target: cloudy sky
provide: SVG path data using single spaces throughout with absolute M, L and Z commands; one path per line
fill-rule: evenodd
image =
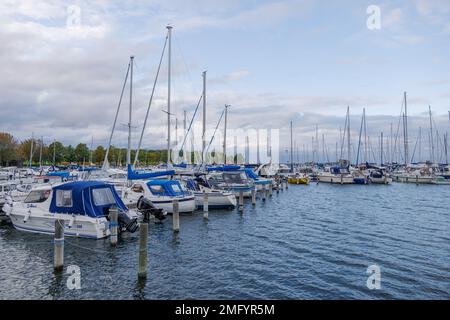
M 230 105 L 229 125 L 233 128 L 288 128 L 290 119 L 294 121 L 295 140 L 300 145 L 310 143 L 316 123 L 330 145 L 334 145 L 344 121 L 346 107 L 350 106 L 353 135 L 357 137 L 362 108 L 366 108 L 368 130 L 374 138 L 382 131 L 388 133 L 391 121 L 396 127 L 402 104 L 403 92 L 407 90 L 411 133 L 413 137 L 419 126 L 427 127 L 428 104 L 432 107 L 434 121 L 441 132 L 449 131 L 450 87 L 450 2 L 446 0 L 365 1 L 357 0 L 328 1 L 308 0 L 267 1 L 253 0 L 127 0 L 67 1 L 1 0 L 0 5 L 0 131 L 10 132 L 20 139 L 29 138 L 33 132 L 47 141 L 57 139 L 66 143 L 90 142 L 93 135 L 95 145 L 107 143 L 129 57 L 136 56 L 133 143 L 137 144 L 168 24 L 173 25 L 173 110 L 181 121 L 184 109 L 191 117 L 202 88 L 201 72 L 208 70 L 208 125 L 214 127 L 225 103 Z M 166 106 L 166 63 L 164 63 L 144 141 L 144 147 L 161 148 L 165 147 L 166 119 L 161 110 Z M 367 7 L 376 4 L 381 10 L 381 29 L 368 29 Z M 114 139 L 116 145 L 126 145 L 126 110 L 125 105 L 119 117 L 118 131 Z M 281 143 L 285 145 L 288 131 L 283 130 Z

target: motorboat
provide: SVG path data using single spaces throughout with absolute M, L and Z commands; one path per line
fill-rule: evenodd
M 336 184 L 354 184 L 354 179 L 353 175 L 351 175 L 347 168 L 345 168 L 338 166 L 334 166 L 336 167 L 328 167 L 318 174 L 318 178 L 319 182 L 329 183 Z
M 110 229 L 109 214 L 111 209 L 117 209 L 119 213 L 119 231 L 125 231 L 134 232 L 138 229 L 137 214 L 134 210 L 129 210 L 121 200 L 113 186 L 102 182 L 90 181 L 86 182 L 71 182 L 54 186 L 46 185 L 33 188 L 22 202 L 18 203 L 8 200 L 3 209 L 10 218 L 13 225 L 17 230 L 35 233 L 48 234 L 55 234 L 55 220 L 65 220 L 64 234 L 68 236 L 98 239 L 110 236 Z
M 234 193 L 236 197 L 240 196 L 241 191 L 244 197 L 251 197 L 251 193 L 255 186 L 253 181 L 249 179 L 246 173 L 240 170 L 240 166 L 224 166 L 222 167 L 214 167 L 208 168 L 207 181 L 210 186 L 215 189 L 223 190 L 228 191 Z
M 205 194 L 208 199 L 208 208 L 215 209 L 230 209 L 236 207 L 237 203 L 235 194 L 232 192 L 223 190 L 215 189 L 210 185 L 204 175 L 197 175 L 195 178 L 191 177 L 184 178 L 181 180 L 185 185 L 186 188 L 194 193 L 195 197 L 196 205 L 198 209 L 202 209 L 204 205 Z
M 122 194 L 122 199 L 128 207 L 135 207 L 139 209 L 142 207 L 143 201 L 147 201 L 153 204 L 157 208 L 162 209 L 168 213 L 173 213 L 173 204 L 176 199 L 179 205 L 179 213 L 190 213 L 196 210 L 196 203 L 194 193 L 184 189 L 178 180 L 151 180 L 149 181 L 136 181 L 132 183 L 131 187 L 127 187 Z

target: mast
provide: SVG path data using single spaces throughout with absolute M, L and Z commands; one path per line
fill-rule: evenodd
M 230 107 L 230 106 L 226 104 L 225 107 L 225 112 L 224 129 L 224 135 L 223 146 L 223 150 L 224 164 L 226 164 L 226 153 L 227 143 L 226 145 L 227 139 L 227 125 L 228 111 L 228 107 Z M 248 137 L 247 138 L 248 140 Z
M 350 137 L 350 119 L 349 112 L 349 108 L 348 106 L 347 113 L 347 119 L 348 117 L 347 124 L 347 142 L 348 152 L 348 156 L 349 166 L 351 163 L 351 154 Z
M 56 160 L 55 162 L 56 156 L 56 139 L 54 139 L 53 146 L 53 166 L 57 165 L 56 164 Z
M 380 165 L 382 166 L 384 161 L 383 160 L 383 132 L 381 132 L 380 143 L 381 155 L 380 159 L 381 161 Z
M 94 140 L 92 139 L 94 139 L 92 135 L 91 141 L 90 154 L 90 164 L 94 163 L 93 162 L 93 144 Z
M 134 56 L 130 56 L 130 67 L 131 65 L 130 74 L 130 88 L 129 107 L 129 111 L 128 132 L 128 136 L 127 155 L 127 165 L 131 164 L 131 139 L 132 119 L 132 107 L 133 99 L 132 101 L 133 93 L 133 68 Z
M 42 159 L 43 143 L 43 138 L 41 135 L 40 146 L 40 152 L 39 161 L 40 169 L 42 169 Z
M 409 163 L 409 151 L 408 132 L 408 122 L 407 103 L 407 94 L 408 93 L 404 92 L 404 105 L 405 109 L 404 116 L 404 145 L 405 151 L 404 149 L 405 155 L 405 165 L 408 165 Z
M 206 147 L 206 73 L 208 72 L 204 71 L 202 74 L 203 82 L 203 116 L 202 135 L 202 162 L 204 162 L 204 154 Z
M 315 133 L 316 133 L 315 138 L 315 150 L 317 157 L 317 162 L 320 162 L 320 158 L 319 154 L 320 150 L 319 141 L 318 128 L 318 124 L 316 124 Z
M 447 132 L 444 136 L 444 144 L 445 158 L 445 162 L 447 166 L 448 164 L 448 134 Z
M 435 160 L 434 158 L 434 154 L 435 154 L 434 150 L 433 129 L 432 119 L 431 106 L 429 106 L 429 116 L 430 130 L 430 134 L 431 152 L 431 161 L 433 165 Z
M 363 116 L 362 116 L 360 129 L 359 136 L 358 145 L 357 154 L 356 163 L 355 163 L 358 167 L 359 163 L 359 159 L 361 143 L 363 126 L 365 110 L 365 107 L 363 110 Z
M 32 168 L 32 161 L 33 155 L 34 139 L 34 133 L 32 133 L 32 136 L 30 150 L 30 162 L 29 167 Z
M 419 151 L 418 162 L 421 162 L 422 154 L 422 129 L 423 128 L 419 127 Z
M 290 124 L 290 158 L 291 170 L 292 174 L 294 172 L 293 155 L 293 123 L 291 119 Z
M 167 26 L 168 32 L 168 86 L 167 107 L 167 127 L 168 131 L 167 144 L 167 164 L 168 166 L 171 162 L 171 136 L 170 132 L 171 126 L 171 92 L 171 65 L 172 43 L 171 45 L 172 39 L 172 26 L 168 25 L 170 26 Z

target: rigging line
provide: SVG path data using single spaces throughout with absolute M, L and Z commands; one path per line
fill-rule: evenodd
M 223 110 L 216 127 L 214 131 L 213 135 L 207 148 L 205 153 L 208 153 L 209 149 L 209 148 L 211 145 L 213 141 L 218 128 L 220 124 L 222 119 L 225 112 L 225 109 Z
M 201 95 L 199 99 L 198 103 L 195 110 L 189 125 L 189 127 L 184 137 L 183 143 L 179 151 L 183 150 L 184 148 L 185 143 L 189 132 L 190 132 L 191 127 L 196 115 L 201 102 L 203 98 L 203 95 Z
M 104 167 L 108 160 L 109 151 L 110 153 L 111 144 L 116 125 L 121 105 L 124 93 L 128 79 L 131 64 L 129 61 L 125 78 L 120 97 L 117 109 L 113 126 L 109 140 L 107 151 L 106 151 L 103 165 Z
M 136 151 L 134 163 L 133 165 L 136 166 L 136 164 L 138 160 L 139 153 L 141 148 L 142 142 L 143 137 L 147 123 L 148 118 L 152 103 L 155 91 L 156 86 L 158 81 L 160 71 L 164 55 L 168 40 L 168 36 L 167 34 L 164 44 L 162 52 L 157 71 L 152 90 L 144 122 L 143 127 L 140 138 L 137 150 Z

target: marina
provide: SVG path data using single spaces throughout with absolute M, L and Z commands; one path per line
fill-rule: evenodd
M 449 5 L 418 1 L 366 7 L 357 3 L 319 8 L 315 1 L 291 0 L 285 1 L 190 3 L 79 1 L 72 5 L 61 0 L 36 2 L 21 0 L 0 4 L 0 38 L 4 75 L 0 83 L 0 300 L 174 300 L 172 315 L 217 316 L 217 306 L 184 304 L 184 300 L 238 301 L 234 306 L 223 303 L 223 310 L 235 315 L 280 314 L 276 300 L 450 300 L 450 173 L 448 132 L 450 128 L 448 61 L 448 21 Z M 238 302 L 271 299 L 256 306 Z M 334 19 L 316 16 L 323 11 Z

